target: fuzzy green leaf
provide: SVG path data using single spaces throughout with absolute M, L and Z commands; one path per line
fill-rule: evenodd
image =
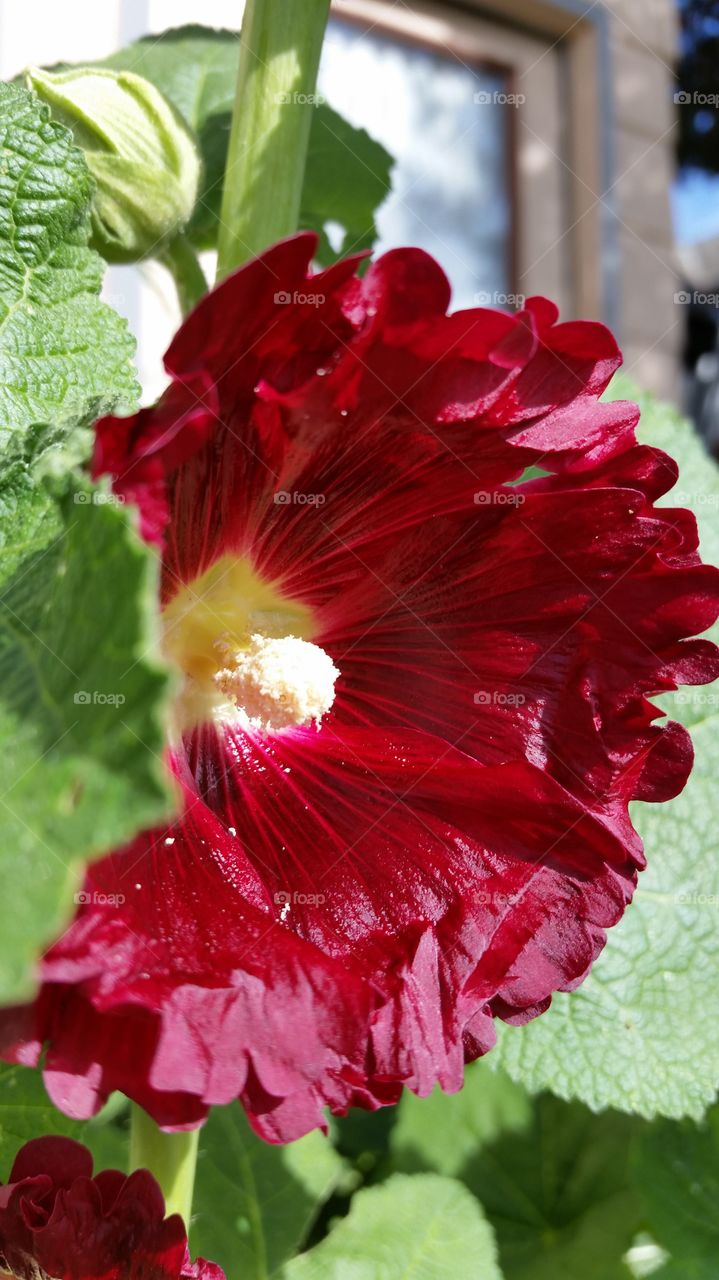
M 19 457 L 6 465 L 0 484 L 0 731 L 4 768 L 0 799 L 0 895 L 5 909 L 0 948 L 0 1001 L 27 994 L 32 961 L 40 946 L 51 939 L 69 914 L 84 859 L 111 849 L 168 811 L 169 801 L 161 760 L 164 737 L 160 709 L 168 679 L 157 660 L 154 613 L 157 587 L 155 561 L 132 529 L 127 511 L 84 481 L 68 482 L 56 499 L 26 460 Z
M 17 1066 L 0 1064 L 0 1181 L 5 1182 L 17 1152 L 28 1140 L 43 1136 L 56 1136 L 77 1137 L 80 1126 L 55 1108 L 46 1094 L 40 1072 Z
M 361 1190 L 353 1197 L 349 1215 L 336 1223 L 329 1235 L 309 1252 L 292 1260 L 282 1273 L 283 1280 L 399 1280 L 474 1280 L 501 1280 L 492 1232 L 473 1196 L 457 1181 L 430 1173 L 410 1177 L 397 1174 L 381 1185 Z
M 107 1168 L 126 1169 L 128 1140 L 117 1120 L 123 1120 L 121 1112 L 123 1101 L 120 1095 L 114 1095 L 100 1114 L 88 1122 L 75 1121 L 60 1112 L 50 1101 L 45 1090 L 40 1071 L 0 1063 L 0 1181 L 6 1182 L 15 1157 L 22 1146 L 34 1137 L 63 1136 L 85 1143 L 93 1153 L 95 1171 Z
M 335 1187 L 344 1165 L 327 1139 L 317 1131 L 287 1146 L 270 1145 L 257 1137 L 251 1129 L 239 1104 L 213 1109 L 201 1135 L 197 1182 L 193 1211 L 192 1246 L 195 1253 L 211 1258 L 223 1266 L 228 1280 L 270 1280 L 302 1243 L 319 1209 Z
M 0 448 L 38 421 L 71 424 L 114 407 L 132 409 L 137 391 L 132 359 L 135 345 L 123 320 L 98 298 L 104 265 L 98 255 L 88 248 L 92 183 L 85 161 L 65 127 L 49 120 L 49 110 L 27 91 L 12 85 L 0 85 Z
M 710 1110 L 700 1127 L 689 1120 L 680 1125 L 664 1121 L 647 1128 L 638 1147 L 635 1175 L 644 1202 L 647 1222 L 653 1236 L 669 1255 L 669 1261 L 654 1275 L 656 1280 L 716 1280 L 719 1255 L 719 1105 Z
M 546 1093 L 534 1100 L 501 1072 L 492 1073 L 484 1062 L 469 1066 L 462 1092 L 448 1097 L 436 1090 L 426 1101 L 405 1094 L 390 1142 L 397 1166 L 404 1171 L 432 1170 L 460 1179 L 481 1203 L 496 1233 L 503 1275 L 509 1280 L 611 1280 L 630 1280 L 623 1257 L 642 1221 L 639 1201 L 629 1182 L 629 1161 L 637 1120 L 611 1112 L 598 1117 L 578 1103 L 568 1104 Z
M 371 248 L 377 236 L 374 214 L 389 193 L 392 158 L 386 150 L 363 129 L 351 125 L 327 104 L 316 106 L 311 129 L 299 225 L 319 232 L 318 260 L 324 264 L 349 253 Z M 337 252 L 332 251 L 327 234 L 328 224 L 337 224 L 342 233 Z

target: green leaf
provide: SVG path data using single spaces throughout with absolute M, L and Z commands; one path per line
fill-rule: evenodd
M 371 248 L 377 236 L 374 214 L 391 190 L 390 174 L 393 162 L 388 152 L 363 129 L 354 127 L 325 103 L 315 109 L 310 137 L 299 224 L 320 234 L 318 260 L 324 264 L 349 253 Z M 338 224 L 343 234 L 336 253 L 332 249 L 325 230 L 330 223 Z
M 684 792 L 666 805 L 636 805 L 632 816 L 645 842 L 649 868 L 641 875 L 635 899 L 618 926 L 611 930 L 606 947 L 583 986 L 571 995 L 556 995 L 549 1012 L 524 1028 L 503 1027 L 491 1060 L 533 1090 L 548 1088 L 565 1098 L 579 1098 L 593 1108 L 614 1107 L 647 1116 L 700 1117 L 714 1097 L 719 1079 L 719 989 L 716 982 L 716 957 L 719 952 L 719 864 L 715 853 L 719 820 L 719 693 L 716 685 L 681 691 L 661 700 L 674 717 L 691 725 L 695 751 L 695 766 Z M 663 501 L 675 506 L 676 495 L 698 515 L 704 559 L 719 561 L 719 470 L 705 452 L 691 425 L 648 397 L 640 397 L 643 410 L 640 438 L 665 450 L 680 462 L 680 480 Z M 634 395 L 634 388 L 615 384 L 615 393 Z
M 0 1064 L 0 1181 L 5 1182 L 17 1152 L 30 1139 L 41 1136 L 60 1136 L 76 1137 L 81 1126 L 57 1110 L 50 1101 L 45 1091 L 40 1072 L 21 1067 Z
M 112 1099 L 100 1114 L 89 1122 L 79 1122 L 71 1119 L 55 1108 L 46 1094 L 40 1071 L 0 1063 L 0 1181 L 6 1181 L 16 1155 L 22 1146 L 31 1139 L 44 1136 L 64 1136 L 83 1142 L 92 1149 L 96 1171 L 105 1168 L 125 1169 L 127 1161 L 126 1146 L 121 1129 L 113 1121 L 118 1104 Z
M 192 1251 L 222 1264 L 228 1280 L 269 1280 L 303 1242 L 320 1207 L 334 1190 L 343 1169 L 343 1162 L 324 1136 L 317 1131 L 285 1147 L 264 1143 L 252 1131 L 239 1104 L 213 1109 L 201 1134 L 197 1181 L 193 1208 Z
M 387 1106 L 372 1112 L 353 1106 L 345 1116 L 331 1118 L 330 1131 L 332 1140 L 339 1153 L 364 1175 L 383 1165 L 388 1153 L 391 1133 L 397 1118 L 397 1107 Z
M 647 1223 L 655 1239 L 670 1254 L 670 1260 L 655 1274 L 656 1280 L 716 1280 L 719 1255 L 719 1106 L 713 1106 L 701 1127 L 687 1121 L 680 1125 L 664 1121 L 647 1128 L 638 1147 L 635 1175 L 645 1206 Z
M 628 1280 L 629 1273 L 622 1259 L 642 1221 L 639 1201 L 629 1185 L 629 1158 L 637 1121 L 610 1111 L 599 1118 L 578 1103 L 568 1104 L 545 1093 L 534 1100 L 502 1073 L 492 1073 L 486 1063 L 476 1063 L 467 1069 L 465 1086 L 459 1094 L 446 1096 L 437 1091 L 424 1101 L 407 1094 L 402 1100 L 391 1143 L 398 1167 L 407 1172 L 430 1169 L 460 1179 L 481 1203 L 496 1233 L 503 1275 L 510 1280 Z
M 49 120 L 49 109 L 23 88 L 0 84 L 0 448 L 35 422 L 74 423 L 114 407 L 132 409 L 137 391 L 132 359 L 134 344 L 124 321 L 98 298 L 103 270 L 102 259 L 88 247 L 92 182 L 82 153 L 73 145 L 68 129 Z
M 70 913 L 83 859 L 105 852 L 161 818 L 170 808 L 161 757 L 164 741 L 161 709 L 168 679 L 157 659 L 154 616 L 157 588 L 155 559 L 135 535 L 126 512 L 106 494 L 79 480 L 56 498 L 37 479 L 28 461 L 18 456 L 7 463 L 0 482 L 0 744 L 4 763 L 0 802 L 0 896 L 5 910 L 0 944 L 0 999 L 6 1001 L 28 993 L 30 966 L 39 948 L 55 934 Z
M 466 1068 L 464 1085 L 460 1092 L 448 1096 L 437 1087 L 427 1098 L 419 1098 L 406 1090 L 397 1109 L 397 1118 L 390 1137 L 390 1149 L 400 1170 L 407 1172 L 424 1169 L 461 1179 L 478 1152 L 508 1134 L 525 1132 L 532 1120 L 533 1104 L 530 1096 L 503 1073 L 490 1071 L 484 1062 L 476 1062 Z
M 140 39 L 97 65 L 138 73 L 156 85 L 180 112 L 195 131 L 204 160 L 205 174 L 196 211 L 189 228 L 191 239 L 202 248 L 215 245 L 239 54 L 237 33 L 190 25 Z M 389 192 L 392 160 L 386 150 L 363 130 L 353 127 L 324 103 L 318 105 L 313 116 L 299 226 L 320 233 L 319 261 L 326 263 L 339 256 L 332 251 L 326 232 L 327 223 L 339 224 L 343 236 L 340 254 L 371 246 L 376 236 L 374 213 Z
M 283 1280 L 400 1280 L 501 1280 L 492 1232 L 475 1200 L 459 1182 L 432 1173 L 410 1177 L 397 1174 L 381 1185 L 361 1190 L 352 1199 L 349 1215 L 337 1222 L 329 1235 L 309 1252 L 292 1260 L 282 1273 Z

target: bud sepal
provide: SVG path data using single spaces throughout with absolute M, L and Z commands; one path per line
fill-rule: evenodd
M 201 163 L 192 133 L 177 112 L 154 85 L 132 72 L 82 67 L 58 73 L 32 67 L 25 73 L 28 86 L 50 107 L 54 118 L 69 127 L 83 152 L 96 184 L 92 213 L 93 246 L 109 261 L 125 263 L 160 254 L 167 242 L 181 231 L 192 215 L 198 193 Z

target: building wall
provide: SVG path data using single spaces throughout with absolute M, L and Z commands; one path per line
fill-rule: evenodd
M 685 319 L 681 305 L 673 301 L 679 285 L 670 211 L 670 187 L 673 176 L 677 118 L 673 97 L 678 35 L 675 0 L 602 0 L 593 6 L 573 0 L 466 0 L 464 5 L 479 14 L 491 14 L 497 22 L 544 33 L 547 44 L 561 50 L 569 67 L 567 111 L 570 154 L 563 157 L 568 170 L 572 207 L 566 250 L 576 275 L 584 276 L 576 293 L 578 308 L 586 315 L 600 315 L 615 326 L 624 350 L 626 371 L 645 387 L 672 401 L 680 400 L 680 355 Z M 606 175 L 598 151 L 607 144 L 611 169 Z M 596 130 L 597 118 L 606 122 L 609 135 L 602 143 Z M 597 281 L 592 264 L 600 258 L 602 279 Z M 602 75 L 608 92 L 609 103 L 603 101 Z
M 674 301 L 679 285 L 668 197 L 673 174 L 678 114 L 673 101 L 675 64 L 678 34 L 672 0 L 608 0 L 616 133 L 615 152 L 619 254 L 621 262 L 620 295 L 621 328 L 627 369 L 638 381 L 674 402 L 680 399 L 679 357 L 685 319 L 683 307 Z

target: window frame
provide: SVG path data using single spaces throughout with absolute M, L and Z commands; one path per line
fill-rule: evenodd
M 527 91 L 527 104 L 510 111 L 507 189 L 511 203 L 508 260 L 513 293 L 528 295 L 539 291 L 557 299 L 564 314 L 603 319 L 616 327 L 617 269 L 614 220 L 610 208 L 597 201 L 594 193 L 611 191 L 611 123 L 607 110 L 606 15 L 588 14 L 573 1 L 545 4 L 527 0 L 466 0 L 462 3 L 420 0 L 332 0 L 332 17 L 365 29 L 376 29 L 416 47 L 447 53 L 472 67 L 484 67 L 505 76 L 510 93 Z M 533 103 L 546 95 L 539 86 L 553 80 L 559 111 L 533 139 Z M 531 171 L 531 152 L 544 146 L 556 173 L 555 182 L 542 185 Z M 546 210 L 547 235 L 533 211 L 541 206 Z M 559 217 L 553 206 L 560 201 Z

